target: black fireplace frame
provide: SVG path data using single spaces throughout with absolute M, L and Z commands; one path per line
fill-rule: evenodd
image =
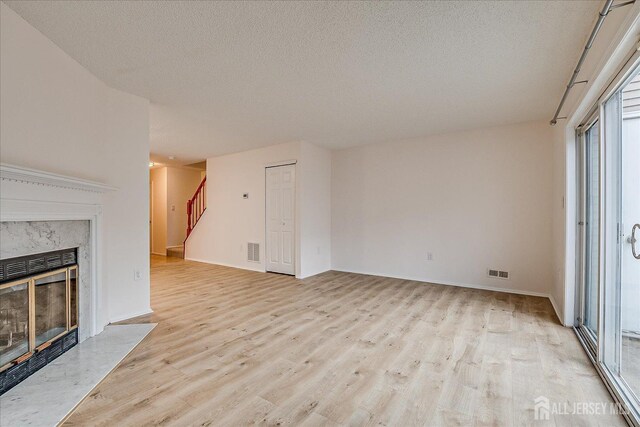
M 7 364 L 0 367 L 0 396 L 60 356 L 78 343 L 78 312 L 80 287 L 79 282 L 79 273 L 77 261 L 77 248 L 72 248 L 0 260 L 0 285 L 19 283 L 23 281 L 30 286 L 29 305 L 36 303 L 32 300 L 35 284 L 35 280 L 48 274 L 65 271 L 67 284 L 66 299 L 67 330 L 38 347 L 34 347 L 33 342 L 29 344 L 29 352 Z M 70 312 L 70 283 L 72 271 L 75 275 L 75 302 L 76 306 L 75 323 L 71 323 Z M 29 325 L 34 320 L 31 316 L 34 308 L 30 308 Z M 35 338 L 30 336 L 30 340 Z
M 78 343 L 78 329 L 75 328 L 52 342 L 49 346 L 36 352 L 32 357 L 1 372 L 0 373 L 0 396 L 51 362 L 70 349 Z
M 46 273 L 64 267 L 72 266 L 77 264 L 77 248 L 65 249 L 11 258 L 0 260 L 0 284 L 21 279 L 38 274 Z

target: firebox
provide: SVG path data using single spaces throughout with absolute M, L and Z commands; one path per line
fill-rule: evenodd
M 3 260 L 0 260 L 0 395 L 7 391 L 78 343 L 78 282 L 77 249 L 75 248 Z

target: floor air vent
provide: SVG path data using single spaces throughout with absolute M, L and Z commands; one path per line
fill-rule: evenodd
M 253 262 L 260 262 L 260 258 L 259 256 L 260 252 L 259 247 L 260 249 L 259 243 L 248 243 L 247 248 L 248 248 L 247 259 L 248 261 Z

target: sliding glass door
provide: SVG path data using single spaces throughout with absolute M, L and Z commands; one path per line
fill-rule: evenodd
M 585 343 L 593 354 L 597 352 L 598 344 L 599 305 L 600 237 L 600 122 L 596 113 L 584 127 L 585 129 L 580 135 L 579 153 L 581 201 L 579 212 L 580 252 L 580 266 L 579 271 L 581 284 L 578 322 L 577 326 L 580 330 Z
M 631 421 L 640 425 L 640 67 L 636 67 L 609 95 L 600 102 L 597 109 L 579 130 L 578 161 L 580 196 L 578 227 L 579 244 L 578 251 L 579 301 L 577 305 L 576 329 L 598 370 L 628 414 Z
M 639 71 L 620 92 L 619 106 L 622 118 L 620 129 L 620 168 L 618 180 L 621 197 L 620 204 L 620 253 L 617 261 L 620 274 L 620 329 L 616 332 L 620 333 L 620 377 L 626 384 L 636 399 L 640 398 L 640 69 Z
M 582 154 L 583 158 L 583 172 L 584 204 L 582 210 L 582 217 L 580 222 L 584 243 L 583 270 L 584 290 L 582 304 L 583 313 L 581 320 L 590 344 L 595 349 L 597 345 L 598 327 L 598 288 L 599 266 L 599 254 L 600 182 L 600 123 L 596 118 L 589 126 L 585 132 Z

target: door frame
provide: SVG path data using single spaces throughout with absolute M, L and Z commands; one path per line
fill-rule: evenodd
M 597 234 L 599 248 L 603 238 L 602 233 L 603 229 L 602 224 L 603 215 L 601 202 L 603 198 L 602 183 L 603 175 L 602 148 L 600 142 L 602 138 L 602 120 L 600 120 L 600 108 L 595 108 L 576 130 L 576 161 L 577 203 L 576 212 L 577 216 L 576 227 L 576 292 L 574 328 L 586 345 L 587 350 L 593 353 L 591 357 L 599 358 L 601 349 L 600 338 L 602 334 L 601 328 L 602 298 L 600 286 L 602 267 L 602 255 L 599 249 L 598 258 L 597 279 L 598 291 L 596 330 L 596 337 L 590 332 L 586 326 L 581 324 L 585 319 L 586 257 L 586 240 L 587 180 L 586 159 L 587 155 L 586 144 L 587 132 L 594 126 L 598 126 L 600 138 L 598 145 L 599 154 L 598 177 L 598 196 L 599 206 Z
M 150 248 L 149 253 L 152 254 L 154 253 L 153 243 L 154 225 L 154 181 L 150 180 L 149 203 L 150 208 L 149 217 L 149 221 L 150 239 L 149 237 Z
M 264 169 L 264 244 L 264 271 L 269 273 L 289 275 L 290 274 L 271 271 L 267 269 L 268 239 L 268 235 L 267 188 L 267 170 L 273 168 L 288 166 L 294 166 L 295 170 L 295 176 L 293 200 L 293 218 L 294 224 L 293 228 L 294 232 L 293 245 L 293 271 L 292 276 L 296 277 L 298 276 L 299 246 L 299 241 L 298 237 L 299 233 L 298 214 L 298 201 L 299 181 L 297 164 L 297 160 L 286 160 L 284 161 L 272 162 L 265 164 Z

